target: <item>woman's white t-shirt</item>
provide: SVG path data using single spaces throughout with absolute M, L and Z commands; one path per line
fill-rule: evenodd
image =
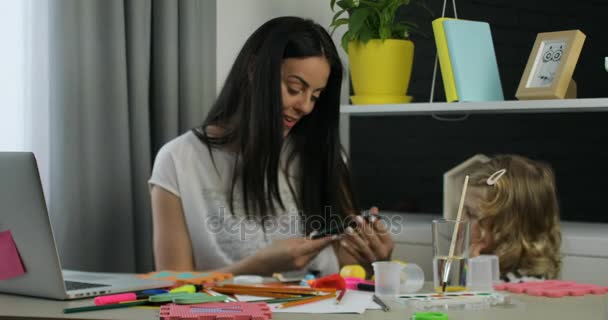
M 201 142 L 195 134 L 189 131 L 164 145 L 157 154 L 149 184 L 159 186 L 180 198 L 192 245 L 195 268 L 199 270 L 211 270 L 227 266 L 250 255 L 267 246 L 274 240 L 303 236 L 302 220 L 284 174 L 279 174 L 279 188 L 285 211 L 278 206 L 275 218 L 268 219 L 265 223 L 265 232 L 258 222 L 245 219 L 245 213 L 241 198 L 240 185 L 235 186 L 234 199 L 233 203 L 235 214 L 231 213 L 228 203 L 232 185 L 232 174 L 237 157 L 235 153 L 216 148 L 211 149 Z M 332 247 L 328 246 L 312 261 L 306 269 L 318 270 L 324 275 L 337 273 L 339 269 L 338 260 Z

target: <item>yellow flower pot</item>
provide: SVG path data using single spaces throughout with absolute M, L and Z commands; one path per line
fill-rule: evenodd
M 406 95 L 410 80 L 413 62 L 414 50 L 414 45 L 412 41 L 406 40 L 389 39 L 384 41 L 377 39 L 364 44 L 357 41 L 349 41 L 348 48 L 349 63 L 351 74 L 351 78 L 355 95 L 351 99 L 354 104 L 408 103 L 412 98 Z

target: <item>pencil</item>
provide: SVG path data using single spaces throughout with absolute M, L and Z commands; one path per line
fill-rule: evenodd
M 259 300 L 255 300 L 256 303 L 260 302 L 264 302 L 269 304 L 282 303 L 286 302 L 297 301 L 310 298 L 308 295 L 307 297 L 303 297 L 285 298 L 269 299 Z
M 289 289 L 282 290 L 276 289 L 257 289 L 251 288 L 247 289 L 235 288 L 215 287 L 211 289 L 219 293 L 228 294 L 243 294 L 247 295 L 266 294 L 273 294 L 269 297 L 284 298 L 292 297 L 295 295 L 316 295 L 319 293 L 316 291 L 305 290 Z
M 234 292 L 230 292 L 230 294 L 235 294 L 244 295 L 255 296 L 273 298 L 292 298 L 301 297 L 301 295 L 288 294 L 278 293 L 267 292 L 257 291 L 238 291 Z
M 335 303 L 337 304 L 341 304 L 340 303 L 345 294 L 346 290 L 347 289 L 342 289 L 340 293 L 336 299 Z
M 299 288 L 291 288 L 269 287 L 266 288 L 262 287 L 257 288 L 253 287 L 246 288 L 246 287 L 241 288 L 233 287 L 213 287 L 212 290 L 222 293 L 240 293 L 244 292 L 248 293 L 255 292 L 262 292 L 293 295 L 318 295 L 322 290 L 301 287 Z
M 281 284 L 275 285 L 252 285 L 230 284 L 224 284 L 221 286 L 216 286 L 216 288 L 224 288 L 245 289 L 249 289 L 267 291 L 277 292 L 281 292 L 293 290 L 302 291 L 315 292 L 319 290 L 318 288 L 314 288 L 304 287 L 297 285 L 285 285 Z
M 62 313 L 71 313 L 91 311 L 104 310 L 108 309 L 123 308 L 135 306 L 145 305 L 149 303 L 148 300 L 138 300 L 134 301 L 114 304 L 102 305 L 97 306 L 97 305 L 69 308 L 65 308 Z
M 277 308 L 286 308 L 301 305 L 319 301 L 326 300 L 332 298 L 336 296 L 334 292 L 331 294 L 323 295 L 319 296 L 315 296 L 310 298 L 306 298 L 301 300 L 288 302 L 282 304 L 277 306 Z

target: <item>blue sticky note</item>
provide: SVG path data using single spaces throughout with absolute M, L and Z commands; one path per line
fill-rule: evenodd
M 203 273 L 195 272 L 196 273 L 188 272 L 183 272 L 176 275 L 177 280 L 178 279 L 190 279 L 202 277 L 206 277 L 211 276 L 211 275 L 207 273 Z
M 481 101 L 500 101 L 504 99 L 492 37 L 489 24 L 485 22 L 452 19 L 443 21 L 445 34 L 456 88 L 459 102 Z

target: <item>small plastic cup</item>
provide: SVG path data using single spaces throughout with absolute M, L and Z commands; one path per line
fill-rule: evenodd
M 398 297 L 400 293 L 401 277 L 401 271 L 405 266 L 399 262 L 385 261 L 371 263 L 374 269 L 375 281 L 375 294 L 382 298 L 389 298 L 394 299 Z
M 424 272 L 418 265 L 411 263 L 404 264 L 400 262 L 392 261 L 373 262 L 375 278 L 375 294 L 382 298 L 388 298 L 392 299 L 396 298 L 402 293 L 413 293 L 418 291 L 424 286 Z
M 499 282 L 500 278 L 499 270 L 498 257 L 494 255 L 482 255 L 469 259 L 467 274 L 467 289 L 473 291 L 492 291 L 495 283 Z

